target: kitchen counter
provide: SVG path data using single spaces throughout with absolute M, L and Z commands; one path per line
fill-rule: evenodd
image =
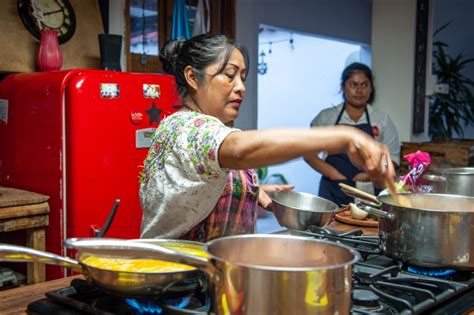
M 21 287 L 4 291 L 0 291 L 0 314 L 27 314 L 26 308 L 29 303 L 44 298 L 46 292 L 69 286 L 72 279 L 77 278 L 85 278 L 79 274 L 78 276 L 69 277 Z M 363 230 L 364 234 L 369 235 L 377 235 L 377 228 L 371 228 L 349 225 L 336 221 L 334 221 L 328 225 L 328 228 L 340 231 Z
M 26 308 L 29 303 L 44 298 L 46 292 L 69 286 L 72 279 L 77 278 L 83 279 L 84 277 L 80 275 L 53 280 L 42 283 L 34 284 L 4 291 L 0 291 L 0 314 L 27 314 Z

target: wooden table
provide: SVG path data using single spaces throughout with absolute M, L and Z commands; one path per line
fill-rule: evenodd
M 85 279 L 80 275 L 45 282 L 3 291 L 0 291 L 0 314 L 27 314 L 26 309 L 27 305 L 37 300 L 44 298 L 46 292 L 59 289 L 70 285 L 72 279 L 76 278 Z
M 45 228 L 49 223 L 49 206 L 47 202 L 48 196 L 17 189 L 4 187 L 0 187 L 0 232 L 7 232 L 19 230 L 26 230 L 26 246 L 40 250 L 45 250 Z M 37 263 L 27 263 L 27 280 L 28 284 L 36 283 L 45 281 L 45 265 Z

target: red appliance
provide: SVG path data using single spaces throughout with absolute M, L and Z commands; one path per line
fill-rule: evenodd
M 67 255 L 62 241 L 69 237 L 90 237 L 92 229 L 104 223 L 116 199 L 122 201 L 106 237 L 138 238 L 142 214 L 139 203 L 139 175 L 148 150 L 153 132 L 163 118 L 173 112 L 178 100 L 174 78 L 166 75 L 129 73 L 108 71 L 74 69 L 76 70 L 12 74 L 0 81 L 0 185 L 28 190 L 50 196 L 49 203 L 50 207 L 49 224 L 46 231 L 46 250 L 61 255 Z M 47 279 L 54 279 L 65 275 L 66 271 L 61 268 L 48 266 Z

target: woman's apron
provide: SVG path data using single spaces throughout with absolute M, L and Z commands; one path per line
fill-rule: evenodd
M 338 184 L 343 183 L 355 187 L 355 181 L 352 180 L 357 174 L 363 172 L 352 164 L 347 154 L 343 153 L 333 155 L 329 155 L 326 159 L 325 162 L 336 168 L 339 172 L 347 178 L 346 180 L 332 180 L 327 177 L 323 176 L 320 183 L 319 192 L 319 196 L 332 201 L 339 205 L 353 203 L 353 198 L 346 195 L 342 192 Z M 368 111 L 366 106 L 365 111 L 367 123 L 355 125 L 351 126 L 359 129 L 373 137 L 374 137 Z M 345 109 L 345 103 L 337 118 L 335 125 L 338 125 Z

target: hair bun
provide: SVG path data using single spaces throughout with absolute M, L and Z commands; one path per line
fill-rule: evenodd
M 178 56 L 182 48 L 185 41 L 183 38 L 179 40 L 169 41 L 160 51 L 159 58 L 163 66 L 162 68 L 164 72 L 168 74 L 175 75 L 176 73 L 176 65 Z

